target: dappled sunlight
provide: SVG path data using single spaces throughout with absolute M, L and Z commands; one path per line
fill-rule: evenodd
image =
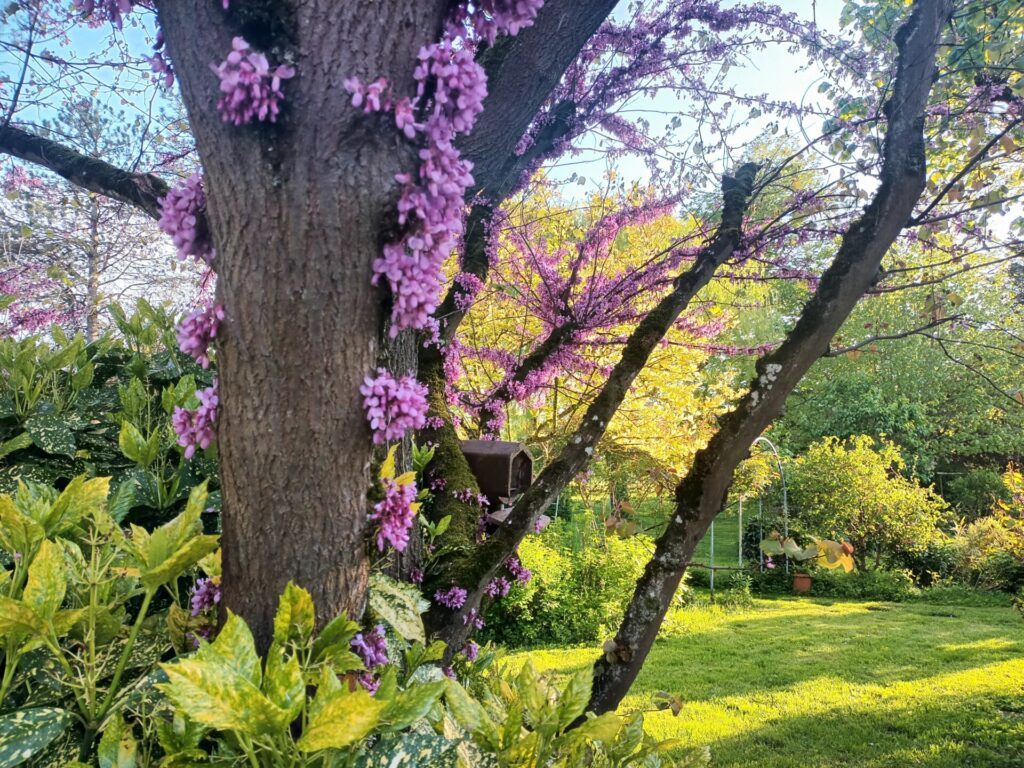
M 686 746 L 710 746 L 715 766 L 767 765 L 766 753 L 779 750 L 773 766 L 827 765 L 860 766 L 912 765 L 933 768 L 1017 764 L 997 761 L 991 745 L 1006 742 L 1005 755 L 1024 756 L 1024 638 L 1019 619 L 1007 608 L 800 600 L 758 601 L 749 610 L 697 609 L 681 610 L 697 629 L 687 635 L 660 638 L 621 711 L 654 709 L 653 694 L 665 689 L 685 702 L 678 718 L 666 710 L 649 714 L 647 723 L 656 737 L 678 739 Z M 594 662 L 597 647 L 522 652 L 509 657 L 514 666 L 531 657 L 539 669 L 570 673 Z

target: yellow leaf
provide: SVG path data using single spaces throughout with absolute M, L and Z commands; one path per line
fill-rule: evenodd
M 416 479 L 416 475 L 415 471 L 409 471 L 397 477 L 394 482 L 399 486 L 403 486 L 413 484 Z
M 391 447 L 384 462 L 381 467 L 380 474 L 380 479 L 391 479 L 395 477 L 396 468 L 395 467 L 397 444 Z
M 282 646 L 294 639 L 301 643 L 305 643 L 313 633 L 315 622 L 315 614 L 313 602 L 309 592 L 289 581 L 279 601 L 279 606 L 274 619 L 274 641 Z
M 46 540 L 42 543 L 36 556 L 30 565 L 22 600 L 29 607 L 40 617 L 47 620 L 52 618 L 63 601 L 67 584 L 67 569 L 62 549 L 52 541 Z
M 301 752 L 312 752 L 325 749 L 336 749 L 345 747 L 362 739 L 372 731 L 379 721 L 382 710 L 386 707 L 386 703 L 378 701 L 362 688 L 350 693 L 343 690 L 335 693 L 319 707 L 309 721 L 305 730 L 296 745 Z

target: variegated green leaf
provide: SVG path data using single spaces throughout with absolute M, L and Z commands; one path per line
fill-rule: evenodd
M 330 697 L 321 703 L 310 717 L 306 728 L 295 746 L 302 752 L 313 752 L 326 749 L 339 749 L 350 745 L 366 737 L 378 723 L 385 704 L 377 700 L 360 687 L 354 693 L 343 690 L 328 694 L 318 693 L 317 698 L 324 694 Z
M 51 620 L 63 601 L 67 585 L 67 569 L 62 548 L 51 540 L 44 540 L 30 566 L 22 598 L 22 602 L 34 611 L 36 615 L 45 620 Z
M 76 447 L 73 433 L 62 418 L 58 414 L 41 412 L 31 415 L 25 422 L 25 428 L 35 445 L 46 453 L 74 457 Z
M 83 474 L 72 480 L 59 495 L 42 522 L 48 536 L 60 535 L 70 530 L 86 517 L 93 517 L 105 511 L 106 500 L 109 490 L 110 477 L 86 479 Z
M 419 590 L 412 584 L 397 581 L 375 571 L 370 577 L 369 592 L 369 605 L 374 614 L 386 622 L 400 635 L 408 641 L 426 642 L 425 633 L 421 615 L 431 605 L 422 596 Z
M 31 608 L 20 602 L 4 596 L 0 596 L 0 636 L 6 637 L 22 637 L 34 635 L 42 635 L 46 633 L 46 622 L 35 613 Z
M 20 511 L 9 496 L 0 496 L 0 548 L 11 553 L 19 553 L 25 556 L 34 551 L 39 543 L 45 538 L 45 532 L 40 524 Z
M 557 708 L 558 724 L 558 730 L 563 729 L 583 714 L 590 699 L 593 679 L 593 673 L 590 667 L 585 667 L 571 677 L 566 687 L 559 697 Z
M 313 602 L 309 592 L 289 581 L 280 599 L 278 608 L 274 621 L 274 641 L 282 645 L 292 642 L 300 644 L 306 643 L 313 633 L 315 622 L 315 615 Z
M 217 549 L 219 545 L 219 537 L 215 535 L 199 535 L 186 541 L 170 555 L 153 566 L 140 572 L 142 584 L 149 589 L 154 589 L 178 577 L 204 557 Z
M 305 700 L 306 690 L 301 667 L 297 656 L 291 655 L 286 658 L 282 648 L 275 643 L 271 647 L 268 655 L 262 690 L 272 702 L 286 712 L 292 721 L 300 714 Z
M 105 724 L 99 744 L 97 756 L 100 768 L 135 768 L 138 749 L 138 745 L 131 728 L 118 713 Z
M 168 697 L 178 710 L 197 723 L 218 730 L 233 731 L 252 737 L 278 736 L 288 726 L 289 720 L 287 713 L 275 705 L 249 680 L 230 667 L 211 661 L 204 661 L 194 657 L 162 666 L 168 677 L 168 683 L 158 686 Z
M 0 444 L 0 458 L 3 458 L 9 454 L 28 447 L 34 443 L 28 432 L 24 432 Z
M 256 652 L 253 637 L 245 621 L 229 610 L 226 621 L 213 643 L 202 646 L 196 655 L 196 659 L 214 664 L 222 664 L 251 683 L 258 688 L 262 680 L 261 661 Z
M 457 750 L 459 743 L 432 732 L 410 733 L 386 737 L 375 743 L 371 749 L 361 755 L 356 762 L 356 768 L 455 768 L 458 756 Z
M 386 723 L 393 730 L 403 729 L 411 725 L 418 720 L 425 717 L 444 692 L 446 686 L 443 680 L 433 682 L 416 684 L 405 690 L 398 693 L 388 704 L 381 717 L 382 722 Z
M 72 721 L 71 715 L 66 710 L 47 707 L 21 710 L 0 717 L 0 768 L 11 768 L 24 764 L 31 758 L 41 752 L 69 726 Z

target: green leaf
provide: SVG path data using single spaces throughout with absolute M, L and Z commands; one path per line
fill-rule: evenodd
M 292 720 L 287 711 L 276 705 L 259 690 L 260 662 L 255 650 L 251 633 L 240 618 L 229 612 L 227 621 L 214 643 L 204 644 L 194 656 L 161 666 L 168 678 L 168 682 L 158 686 L 184 715 L 198 723 L 215 729 L 233 731 L 255 737 L 279 735 Z
M 33 708 L 14 712 L 0 717 L 0 768 L 11 768 L 23 764 L 35 755 L 41 752 L 68 727 L 72 720 L 71 715 L 63 709 L 51 708 Z
M 35 551 L 36 547 L 45 537 L 45 531 L 39 523 L 22 513 L 9 496 L 0 496 L 0 548 L 10 553 L 21 553 L 24 557 Z
M 312 635 L 315 624 L 315 615 L 313 602 L 309 592 L 289 581 L 280 599 L 278 608 L 274 621 L 274 641 L 281 645 L 294 641 L 300 644 L 305 644 Z
M 18 435 L 0 444 L 0 459 L 14 452 L 31 446 L 33 442 L 31 435 L 27 432 L 23 432 Z
M 204 646 L 196 656 L 204 659 L 215 659 L 258 687 L 261 683 L 262 675 L 260 657 L 256 654 L 254 639 L 245 621 L 229 610 L 225 624 L 212 644 Z
M 73 434 L 63 419 L 58 415 L 51 413 L 37 413 L 30 416 L 25 422 L 25 427 L 33 442 L 36 446 L 47 453 L 74 457 L 76 446 Z
M 135 768 L 136 764 L 138 745 L 130 727 L 118 713 L 106 723 L 99 743 L 97 756 L 100 768 Z
M 369 606 L 378 617 L 386 622 L 401 636 L 410 642 L 417 641 L 425 643 L 426 639 L 421 614 L 429 608 L 429 604 L 414 585 L 397 581 L 378 572 L 373 572 L 370 577 L 369 592 Z
M 74 478 L 61 493 L 53 504 L 49 511 L 41 521 L 48 536 L 62 535 L 73 528 L 85 517 L 91 517 L 105 513 L 106 500 L 109 490 L 109 477 L 86 479 L 83 474 Z
M 146 441 L 138 429 L 130 421 L 126 420 L 122 423 L 118 439 L 118 447 L 126 458 L 144 467 L 149 466 L 146 462 Z
M 30 635 L 46 635 L 46 622 L 36 614 L 33 610 L 23 603 L 5 596 L 0 596 L 0 636 L 7 638 Z
M 141 581 L 146 588 L 154 589 L 178 577 L 207 555 L 215 551 L 219 545 L 219 537 L 215 535 L 202 535 L 188 541 L 171 555 L 154 567 L 141 571 Z
M 314 661 L 322 661 L 328 658 L 336 659 L 339 653 L 349 652 L 350 641 L 360 630 L 360 626 L 356 623 L 348 620 L 347 615 L 343 613 L 329 622 L 318 635 L 313 644 L 312 652 Z M 357 657 L 355 665 L 348 669 L 359 669 L 363 666 Z M 348 671 L 345 669 L 338 669 L 338 671 Z
M 296 745 L 301 752 L 313 752 L 325 749 L 339 749 L 350 745 L 366 737 L 379 722 L 380 716 L 386 705 L 373 697 L 361 687 L 352 692 L 342 690 L 329 695 L 328 700 L 320 704 L 310 718 L 306 728 Z M 322 694 L 318 690 L 317 699 Z
M 283 650 L 275 642 L 268 654 L 263 684 L 263 691 L 272 702 L 287 713 L 290 720 L 294 720 L 301 712 L 305 699 L 305 683 L 301 667 L 297 656 L 293 655 L 286 658 Z
M 593 670 L 586 666 L 570 678 L 569 682 L 559 698 L 557 707 L 558 729 L 561 730 L 565 728 L 583 714 L 590 699 L 593 679 Z
M 51 620 L 61 605 L 66 591 L 68 572 L 62 548 L 50 540 L 44 540 L 30 566 L 22 598 L 22 602 L 31 609 L 39 617 L 45 620 Z
M 135 503 L 136 484 L 132 478 L 126 477 L 117 487 L 113 494 L 110 495 L 107 505 L 107 510 L 113 520 L 118 523 L 122 522 Z
M 462 685 L 451 679 L 445 681 L 445 700 L 453 717 L 462 728 L 471 733 L 481 730 L 483 723 L 488 719 L 481 704 L 471 697 Z
M 450 740 L 441 735 L 430 732 L 415 732 L 389 736 L 378 741 L 367 751 L 360 755 L 356 762 L 356 768 L 453 768 L 457 763 L 459 742 Z
M 444 681 L 416 684 L 401 692 L 390 702 L 380 719 L 394 729 L 402 729 L 412 725 L 415 721 L 425 717 L 444 692 L 446 687 Z

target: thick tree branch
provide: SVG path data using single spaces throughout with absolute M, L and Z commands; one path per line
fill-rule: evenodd
M 440 634 L 450 648 L 459 649 L 472 629 L 468 616 L 470 612 L 478 609 L 487 585 L 531 528 L 537 516 L 588 463 L 597 444 L 626 395 L 633 381 L 646 364 L 653 351 L 695 295 L 710 281 L 718 267 L 730 257 L 740 242 L 742 221 L 748 205 L 757 168 L 753 163 L 740 167 L 735 177 L 725 177 L 722 184 L 724 201 L 722 220 L 714 238 L 698 256 L 691 268 L 677 279 L 674 287 L 638 325 L 628 339 L 620 359 L 600 392 L 588 408 L 581 423 L 557 458 L 548 465 L 515 505 L 507 523 L 498 529 L 474 555 L 465 572 L 472 580 L 459 584 L 471 592 L 458 614 L 450 615 Z
M 34 135 L 16 127 L 0 127 L 0 152 L 43 167 L 59 175 L 77 186 L 135 206 L 154 219 L 158 219 L 160 215 L 160 199 L 167 194 L 168 186 L 164 181 L 152 174 L 129 172 L 97 158 L 91 157 L 49 139 Z
M 475 129 L 460 145 L 463 157 L 474 162 L 473 174 L 476 183 L 469 195 L 481 194 L 496 205 L 503 197 L 500 190 L 517 181 L 515 147 L 578 53 L 615 6 L 615 0 L 549 0 L 541 9 L 534 25 L 520 32 L 517 36 L 503 38 L 493 47 L 482 54 L 480 59 L 488 78 L 488 95 Z
M 690 558 L 708 526 L 724 505 L 736 466 L 748 453 L 753 442 L 780 412 L 786 399 L 841 326 L 863 294 L 877 279 L 882 259 L 908 220 L 925 187 L 926 171 L 923 130 L 923 116 L 933 80 L 939 34 L 951 11 L 951 0 L 917 0 L 910 16 L 896 34 L 898 53 L 894 91 L 885 108 L 888 129 L 883 147 L 881 185 L 862 216 L 850 226 L 830 267 L 825 271 L 818 289 L 783 344 L 757 363 L 757 376 L 736 409 L 721 419 L 719 430 L 695 457 L 693 466 L 676 489 L 676 507 L 637 586 L 615 638 L 606 644 L 604 656 L 596 662 L 593 695 L 588 709 L 598 713 L 614 710 L 627 692 L 649 652 Z

